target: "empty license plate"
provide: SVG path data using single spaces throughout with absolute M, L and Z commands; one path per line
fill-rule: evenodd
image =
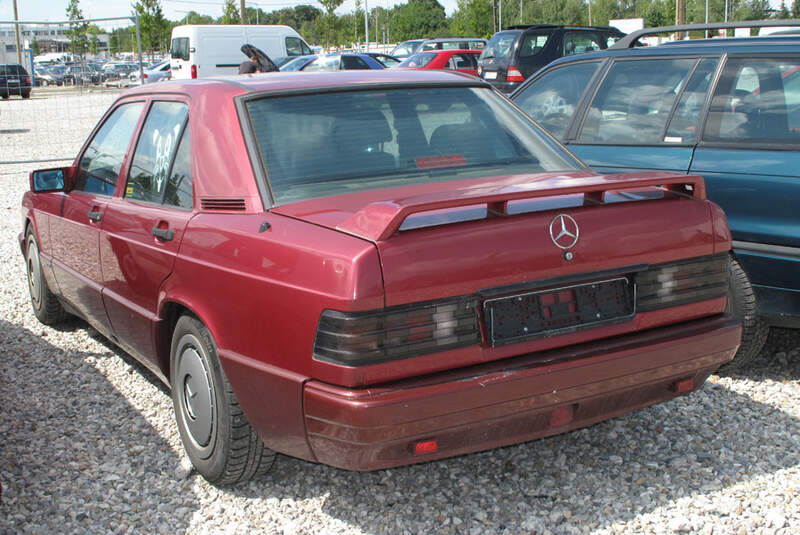
M 485 71 L 484 74 L 484 78 L 487 79 L 496 79 L 497 77 L 497 72 L 493 71 Z
M 635 314 L 635 287 L 625 277 L 609 280 L 563 287 L 485 300 L 483 306 L 488 335 L 492 345 L 501 345 L 524 340 L 550 336 L 629 319 Z

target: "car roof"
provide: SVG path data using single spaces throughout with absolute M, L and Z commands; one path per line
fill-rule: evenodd
M 122 97 L 143 94 L 160 94 L 179 93 L 198 96 L 211 92 L 221 95 L 233 96 L 245 93 L 264 93 L 305 92 L 317 89 L 338 88 L 354 90 L 365 89 L 371 86 L 388 87 L 395 86 L 400 87 L 417 86 L 469 86 L 490 87 L 487 83 L 471 76 L 456 72 L 429 70 L 392 71 L 391 70 L 356 70 L 325 72 L 277 72 L 242 75 L 222 76 L 213 78 L 188 80 L 173 80 L 168 82 L 134 87 L 123 93 Z
M 787 35 L 779 37 L 768 36 L 760 37 L 728 38 L 694 39 L 663 43 L 659 45 L 628 48 L 612 48 L 559 58 L 544 68 L 549 68 L 556 65 L 581 61 L 611 57 L 649 57 L 675 55 L 720 55 L 724 53 L 796 53 L 800 51 L 800 36 Z

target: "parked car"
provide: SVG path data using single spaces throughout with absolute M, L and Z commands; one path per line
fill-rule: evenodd
M 287 63 L 279 70 L 288 72 L 295 71 L 315 72 L 320 71 L 355 70 L 378 69 L 384 69 L 383 64 L 368 55 L 353 53 L 344 53 L 342 54 L 331 54 L 316 56 L 303 56 L 293 61 Z
M 363 52 L 364 55 L 368 55 L 382 64 L 386 68 L 390 68 L 398 65 L 401 61 L 401 59 L 387 54 L 372 52 Z
M 168 80 L 171 75 L 170 62 L 169 58 L 148 68 L 143 71 L 143 83 L 151 83 Z
M 486 39 L 474 37 L 447 37 L 443 38 L 417 39 L 406 41 L 396 46 L 391 53 L 391 56 L 401 59 L 406 58 L 416 53 L 429 50 L 457 49 L 464 50 L 470 49 L 477 50 L 483 49 L 487 43 Z
M 25 68 L 18 64 L 0 64 L 0 97 L 3 99 L 8 99 L 10 95 L 20 95 L 24 100 L 30 97 L 32 85 L 32 80 Z
M 505 30 L 495 33 L 483 50 L 478 62 L 478 75 L 505 93 L 511 93 L 527 78 L 539 69 L 557 58 L 579 54 L 608 48 L 625 34 L 613 27 L 593 26 L 570 26 L 541 24 L 512 26 Z
M 45 66 L 34 66 L 34 77 L 35 85 L 44 87 L 51 86 L 58 86 L 63 85 L 63 67 L 61 70 L 59 75 L 59 70 L 54 70 L 53 67 Z
M 121 83 L 128 83 L 130 74 L 139 70 L 139 66 L 137 63 L 117 62 L 111 62 L 104 65 L 102 71 L 102 78 L 104 85 L 109 85 L 108 82 L 117 82 L 117 86 Z M 118 81 L 123 80 L 123 82 Z
M 269 470 L 276 452 L 347 469 L 370 470 L 432 460 L 561 433 L 693 391 L 736 352 L 742 332 L 739 322 L 725 313 L 730 237 L 722 211 L 706 198 L 702 179 L 673 172 L 604 176 L 592 172 L 506 100 L 478 78 L 443 71 L 368 71 L 303 76 L 291 73 L 143 85 L 125 92 L 102 118 L 71 166 L 31 172 L 31 190 L 23 196 L 20 245 L 25 257 L 33 311 L 43 323 L 56 323 L 69 312 L 80 316 L 155 372 L 171 389 L 180 437 L 196 469 L 212 483 L 234 483 Z
M 402 61 L 397 68 L 426 69 L 444 69 L 462 72 L 473 75 L 477 75 L 477 59 L 481 51 L 471 50 L 437 50 L 417 53 Z
M 612 173 L 642 169 L 656 169 L 703 175 L 710 197 L 725 210 L 732 230 L 735 274 L 741 281 L 732 302 L 745 327 L 742 347 L 735 361 L 744 363 L 756 356 L 764 344 L 769 326 L 800 327 L 800 222 L 793 201 L 800 196 L 800 151 L 800 40 L 795 36 L 681 41 L 650 47 L 630 48 L 643 33 L 632 34 L 607 51 L 559 60 L 539 72 L 512 96 L 514 101 L 598 171 Z M 759 25 L 749 21 L 737 25 Z

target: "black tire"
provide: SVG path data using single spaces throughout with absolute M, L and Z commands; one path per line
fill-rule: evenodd
M 179 431 L 185 449 L 196 470 L 212 484 L 223 485 L 235 484 L 266 473 L 271 467 L 276 456 L 274 452 L 265 447 L 248 422 L 219 363 L 216 345 L 207 327 L 194 316 L 184 315 L 179 318 L 173 333 L 171 352 L 171 383 L 173 404 Z
M 24 99 L 29 99 L 31 94 L 31 92 L 29 89 L 28 91 L 24 91 L 21 93 L 21 97 Z
M 729 264 L 729 272 L 730 280 L 728 294 L 728 307 L 727 311 L 742 322 L 743 329 L 741 345 L 733 360 L 719 369 L 726 371 L 731 371 L 740 369 L 746 366 L 758 356 L 765 344 L 769 331 L 769 326 L 759 317 L 755 295 L 747 275 L 737 260 L 731 256 Z
M 4 93 L 0 94 L 0 97 L 3 99 L 9 99 L 9 93 L 5 92 L 7 93 Z
M 56 324 L 63 321 L 67 314 L 58 299 L 50 290 L 42 270 L 37 240 L 31 228 L 26 231 L 25 246 L 25 256 L 29 293 L 34 314 L 41 323 L 49 325 Z

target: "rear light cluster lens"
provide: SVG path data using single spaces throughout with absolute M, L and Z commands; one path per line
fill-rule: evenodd
M 525 79 L 521 72 L 517 68 L 509 67 L 507 73 L 507 82 L 521 82 L 525 81 Z
M 478 323 L 477 300 L 473 295 L 456 298 L 418 303 L 362 312 L 345 312 L 326 310 L 321 315 L 314 346 L 314 359 L 350 366 L 364 365 L 428 354 L 478 344 L 481 338 Z
M 651 266 L 648 270 L 635 275 L 637 294 L 637 312 L 645 312 L 722 297 L 726 296 L 729 282 L 728 261 L 728 253 L 713 255 Z

